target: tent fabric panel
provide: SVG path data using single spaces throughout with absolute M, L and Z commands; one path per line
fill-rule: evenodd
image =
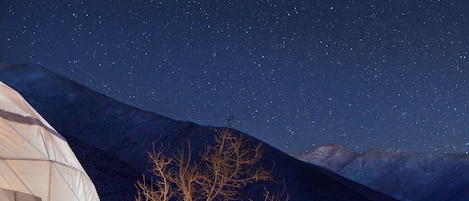
M 45 201 L 49 196 L 50 186 L 50 182 L 51 172 L 50 174 L 51 165 L 49 161 L 41 161 L 19 160 L 10 161 L 12 160 L 8 161 L 8 165 L 12 171 L 13 175 L 9 175 L 10 179 L 9 181 L 13 181 L 15 182 L 10 184 L 12 190 L 19 191 L 30 194 L 40 197 Z M 23 191 L 24 187 L 28 190 Z
M 42 201 L 42 199 L 38 197 L 33 195 L 20 192 L 11 190 L 3 189 L 0 188 L 0 200 L 3 201 Z
M 82 172 L 83 176 L 80 178 L 84 196 L 85 200 L 89 200 L 90 201 L 95 200 L 99 200 L 99 198 L 95 187 L 93 183 L 89 177 L 83 173 Z
M 0 158 L 3 159 L 13 158 L 34 159 L 46 159 L 47 156 L 39 151 L 33 146 L 29 143 L 28 139 L 23 138 L 23 136 L 17 134 L 10 131 L 9 127 L 4 125 L 0 118 Z M 45 149 L 42 150 L 45 152 Z
M 27 115 L 28 115 L 28 112 L 21 108 L 26 108 L 23 102 L 25 102 L 22 98 L 17 96 L 13 90 L 2 83 L 0 86 L 0 109 L 3 110 L 18 114 Z
M 13 89 L 1 82 L 0 83 L 0 110 L 6 111 L 24 116 L 25 117 L 32 117 L 33 119 L 37 119 L 42 123 L 50 128 L 52 128 L 41 116 L 39 113 L 37 113 L 23 97 Z
M 53 164 L 51 170 L 51 189 L 55 189 L 51 191 L 50 198 L 52 200 L 59 200 L 76 201 L 80 201 L 81 195 L 82 193 L 77 189 L 75 187 L 74 181 L 79 180 L 79 176 L 78 172 L 57 164 Z
M 5 201 L 16 201 L 15 195 L 15 191 L 4 189 L 0 188 L 0 200 Z
M 100 199 L 96 196 L 97 194 L 94 185 L 89 177 L 84 172 L 80 171 L 76 171 L 72 169 L 66 167 L 60 164 L 54 164 L 53 166 L 59 175 L 60 174 L 65 183 L 72 189 L 74 189 L 74 193 L 79 196 L 77 197 L 85 198 L 85 200 L 95 200 Z
M 84 170 L 73 152 L 69 146 L 67 142 L 60 138 L 55 135 L 50 134 L 48 131 L 41 129 L 40 132 L 43 133 L 43 137 L 45 142 L 48 142 L 45 144 L 49 157 L 50 160 L 58 162 L 74 168 L 78 170 L 84 171 Z
M 16 166 L 15 161 L 4 160 L 0 160 L 0 188 L 12 190 L 14 190 L 27 193 L 32 194 L 32 192 L 28 187 L 18 176 L 18 171 Z
M 24 135 L 23 132 L 25 131 L 18 132 L 17 128 L 23 126 L 13 122 L 9 122 L 5 120 L 0 118 L 0 158 L 13 158 L 36 159 L 48 159 L 47 152 L 44 143 L 40 134 L 32 134 L 36 131 L 31 129 L 27 131 L 31 135 Z
M 99 200 L 95 187 L 93 183 L 89 177 L 84 172 L 78 171 L 74 171 L 70 172 L 70 170 L 59 164 L 57 164 L 53 167 L 57 168 L 57 171 L 61 174 L 64 181 L 65 182 L 69 185 L 71 189 L 74 189 L 75 194 L 76 194 L 81 198 L 85 200 Z

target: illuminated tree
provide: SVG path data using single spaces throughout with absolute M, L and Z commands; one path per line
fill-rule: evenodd
M 191 147 L 189 142 L 169 158 L 165 154 L 168 150 L 162 143 L 157 151 L 153 145 L 153 150 L 148 152 L 149 160 L 152 165 L 150 171 L 156 176 L 157 180 L 150 180 L 149 184 L 145 176 L 141 181 L 137 181 L 136 186 L 138 190 L 136 201 L 168 201 L 172 198 L 179 200 L 190 201 L 203 200 L 207 201 L 220 200 L 237 200 L 240 195 L 240 190 L 249 183 L 262 180 L 272 180 L 271 172 L 263 169 L 257 164 L 262 156 L 263 150 L 261 144 L 252 145 L 243 137 L 231 135 L 227 128 L 216 139 L 216 144 L 212 146 L 208 145 L 200 156 L 201 160 L 197 161 L 192 158 Z M 281 200 L 282 195 L 274 195 L 265 190 L 265 201 Z M 183 149 L 187 146 L 187 150 Z

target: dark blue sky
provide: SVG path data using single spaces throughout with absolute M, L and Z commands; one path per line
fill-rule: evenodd
M 29 62 L 43 65 L 51 70 L 125 103 L 179 120 L 191 121 L 204 125 L 223 126 L 228 113 L 234 116 L 233 127 L 253 135 L 287 152 L 300 152 L 325 143 L 337 143 L 360 152 L 375 147 L 405 149 L 409 150 L 463 152 L 469 151 L 469 2 L 465 0 L 418 0 L 374 1 L 370 0 L 342 1 L 307 0 L 303 1 L 256 0 L 242 1 L 153 1 L 77 0 L 71 1 L 7 0 L 0 3 L 0 63 L 20 63 Z

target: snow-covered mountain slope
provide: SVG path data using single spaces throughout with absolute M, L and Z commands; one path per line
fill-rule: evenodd
M 130 181 L 140 172 L 146 172 L 147 162 L 146 150 L 151 149 L 152 143 L 157 140 L 170 145 L 171 151 L 180 147 L 182 142 L 190 141 L 192 150 L 197 153 L 203 149 L 207 143 L 213 143 L 215 135 L 219 134 L 220 128 L 206 127 L 187 122 L 176 121 L 157 114 L 140 110 L 113 100 L 105 96 L 92 91 L 74 82 L 50 72 L 39 66 L 28 64 L 22 65 L 0 65 L 0 80 L 6 83 L 18 91 L 60 132 L 68 139 L 72 148 L 84 150 L 76 152 L 78 157 L 90 173 L 90 177 L 95 181 L 98 192 L 102 200 L 132 200 L 131 194 L 136 191 Z M 289 194 L 293 200 L 392 200 L 385 195 L 358 184 L 317 166 L 302 162 L 268 145 L 264 145 L 264 156 L 261 161 L 265 169 L 273 169 L 273 177 L 285 182 L 285 194 Z M 258 200 L 262 198 L 263 187 L 261 183 L 254 183 L 245 189 L 245 196 Z M 109 186 L 113 186 L 117 189 L 126 189 L 129 191 L 121 196 L 114 196 Z M 273 184 L 267 184 L 269 188 L 283 189 L 283 185 Z M 93 159 L 98 152 L 103 159 Z M 257 139 L 247 136 L 254 143 L 259 142 Z M 247 135 L 236 131 L 232 131 L 238 135 Z
M 326 167 L 335 172 L 339 171 L 346 165 L 350 162 L 354 160 L 358 155 L 358 154 L 343 148 L 339 145 L 335 144 L 331 144 L 329 145 L 325 145 L 306 153 L 299 155 L 299 158 L 304 161 L 325 167 Z
M 467 155 L 451 155 L 436 153 L 422 153 L 406 151 L 392 150 L 373 149 L 362 154 L 354 153 L 337 145 L 332 146 L 324 146 L 298 156 L 301 160 L 325 167 L 339 174 L 355 181 L 392 196 L 397 199 L 402 200 L 469 200 L 469 160 Z

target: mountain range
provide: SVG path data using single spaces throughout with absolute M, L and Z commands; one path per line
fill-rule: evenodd
M 177 121 L 152 112 L 145 111 L 116 101 L 109 97 L 91 90 L 73 81 L 49 71 L 45 68 L 34 64 L 1 64 L 0 69 L 0 80 L 17 91 L 60 133 L 65 137 L 95 185 L 101 200 L 133 200 L 136 193 L 135 182 L 141 178 L 142 173 L 146 173 L 149 166 L 146 152 L 152 148 L 152 143 L 156 141 L 170 145 L 168 152 L 174 152 L 185 142 L 190 141 L 193 153 L 200 153 L 207 144 L 215 143 L 215 138 L 224 128 L 201 126 L 191 122 Z M 266 169 L 272 170 L 272 176 L 279 182 L 256 182 L 245 187 L 241 199 L 262 200 L 264 185 L 275 192 L 283 192 L 294 200 L 394 200 L 393 198 L 337 174 L 327 168 L 301 161 L 263 142 L 264 154 L 260 161 L 262 166 Z M 251 143 L 262 143 L 261 141 L 245 133 L 232 129 L 233 135 L 244 135 Z
M 372 149 L 363 153 L 355 153 L 336 144 L 322 146 L 310 151 L 297 155 L 298 158 L 304 161 L 324 167 L 350 179 L 391 196 L 400 200 L 416 201 L 435 200 L 469 200 L 469 155 L 465 154 L 452 154 L 421 152 L 386 149 Z

